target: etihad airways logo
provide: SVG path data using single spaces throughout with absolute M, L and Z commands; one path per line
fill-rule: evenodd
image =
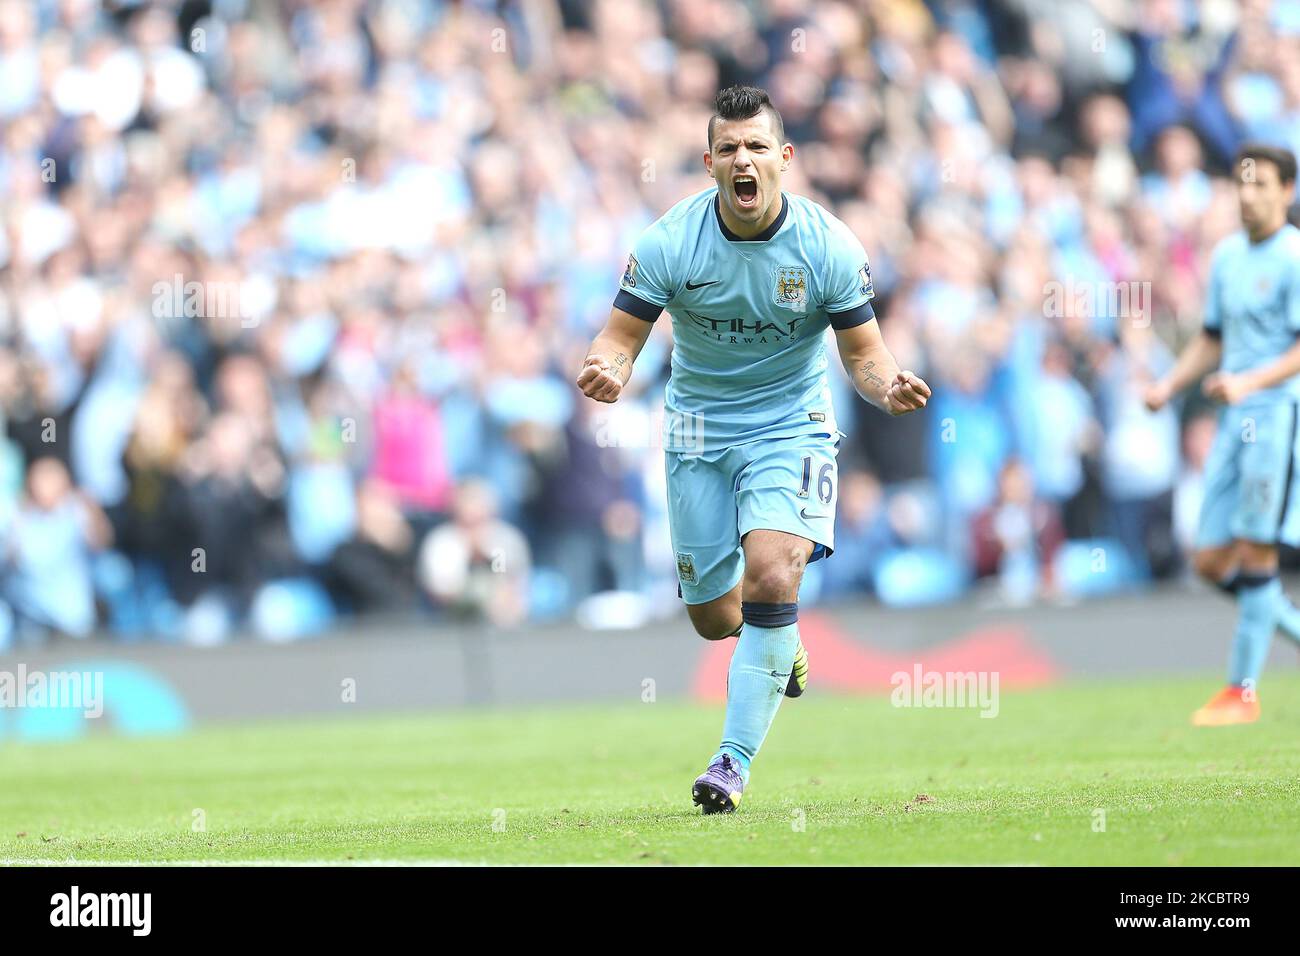
M 808 319 L 808 315 L 799 315 L 778 321 L 748 320 L 742 318 L 716 319 L 688 310 L 683 311 L 693 324 L 710 337 L 725 344 L 783 344 L 796 337 L 798 325 Z

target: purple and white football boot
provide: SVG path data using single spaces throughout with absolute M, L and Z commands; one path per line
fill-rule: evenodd
M 702 807 L 704 814 L 735 812 L 740 803 L 745 783 L 740 767 L 729 755 L 724 754 L 715 758 L 706 771 L 695 780 L 692 790 L 693 803 Z

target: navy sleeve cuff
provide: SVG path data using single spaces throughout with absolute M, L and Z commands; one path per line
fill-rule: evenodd
M 1205 334 L 1214 339 L 1219 340 L 1222 338 L 1222 332 L 1221 328 L 1214 328 L 1206 326 L 1202 328 Z
M 830 325 L 836 331 L 846 330 L 858 326 L 876 318 L 874 311 L 869 301 L 850 310 L 836 313 L 828 313 Z
M 614 307 L 633 315 L 648 322 L 656 321 L 664 307 L 651 303 L 625 290 L 620 290 L 613 303 Z

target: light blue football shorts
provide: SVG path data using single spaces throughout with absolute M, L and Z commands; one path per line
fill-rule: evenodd
M 838 486 L 837 455 L 842 435 L 821 433 L 752 441 L 704 455 L 666 452 L 668 516 L 681 596 L 688 605 L 705 603 L 730 592 L 740 581 L 745 570 L 741 538 L 751 530 L 766 529 L 796 534 L 815 543 L 810 561 L 832 554 L 834 543 L 834 518 Z
M 1196 541 L 1197 548 L 1221 547 L 1237 539 L 1264 544 L 1286 543 L 1293 546 L 1300 542 L 1300 507 L 1296 503 L 1295 483 L 1300 479 L 1300 470 L 1295 466 L 1297 429 L 1300 419 L 1295 399 L 1261 398 L 1255 402 L 1250 401 L 1221 409 L 1215 440 L 1205 466 L 1204 493 Z

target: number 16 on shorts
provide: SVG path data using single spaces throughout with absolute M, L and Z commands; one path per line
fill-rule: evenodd
M 816 490 L 819 500 L 824 504 L 829 504 L 834 493 L 835 462 L 821 463 L 817 471 L 816 484 Z M 802 498 L 808 498 L 816 465 L 812 456 L 804 456 L 802 462 L 802 480 L 798 496 Z

